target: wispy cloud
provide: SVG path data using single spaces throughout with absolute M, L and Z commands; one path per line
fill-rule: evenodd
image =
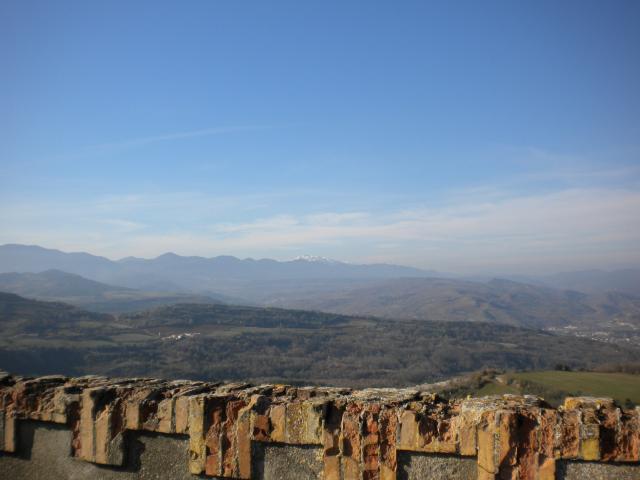
M 69 250 L 85 250 L 113 257 L 133 255 L 150 257 L 170 250 L 178 253 L 203 255 L 234 254 L 240 256 L 290 258 L 300 253 L 314 253 L 352 261 L 388 261 L 459 272 L 496 271 L 552 271 L 575 268 L 620 266 L 640 263 L 640 191 L 620 188 L 592 188 L 588 189 L 566 189 L 549 193 L 486 196 L 474 189 L 465 196 L 455 196 L 448 202 L 408 209 L 396 208 L 383 211 L 320 211 L 297 214 L 284 213 L 263 217 L 249 217 L 242 221 L 214 221 L 206 213 L 206 206 L 231 201 L 207 196 L 178 196 L 150 199 L 144 196 L 127 196 L 110 199 L 111 208 L 97 208 L 101 203 L 85 205 L 73 212 L 73 221 L 63 217 L 58 205 L 40 206 L 22 210 L 17 216 L 0 209 L 0 221 L 5 225 L 0 235 L 0 242 L 36 243 Z M 167 205 L 182 197 L 177 209 L 163 209 L 160 223 L 153 217 L 160 205 Z M 185 208 L 188 204 L 194 207 L 188 223 L 184 224 Z M 205 205 L 195 209 L 197 201 Z
M 159 143 L 191 139 L 195 138 L 204 137 L 220 136 L 244 132 L 252 132 L 284 127 L 281 125 L 240 125 L 238 126 L 216 127 L 186 131 L 170 132 L 157 135 L 145 136 L 102 143 L 80 147 L 74 151 L 71 151 L 53 156 L 52 159 L 59 160 L 72 160 L 85 159 L 89 157 L 129 150 Z

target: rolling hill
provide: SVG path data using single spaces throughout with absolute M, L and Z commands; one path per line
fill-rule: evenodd
M 484 367 L 510 369 L 548 369 L 559 363 L 575 368 L 592 368 L 603 363 L 625 363 L 640 355 L 638 349 L 511 326 L 477 322 L 439 322 L 420 320 L 395 320 L 271 308 L 245 307 L 217 304 L 180 304 L 116 316 L 90 313 L 64 304 L 34 301 L 3 293 L 0 297 L 0 368 L 22 374 L 66 373 L 75 375 L 100 374 L 115 376 L 152 376 L 214 380 L 247 380 L 255 382 L 279 382 L 360 386 L 404 386 L 433 381 Z
M 370 315 L 388 318 L 420 319 L 434 321 L 463 321 L 496 323 L 535 328 L 556 327 L 575 325 L 582 327 L 600 325 L 610 322 L 626 322 L 640 327 L 640 298 L 620 293 L 589 295 L 573 291 L 565 291 L 504 280 L 496 279 L 485 283 L 450 279 L 412 278 L 385 281 L 362 287 L 341 289 L 336 291 L 284 296 L 270 303 L 275 306 L 291 308 L 303 308 L 350 315 Z
M 548 276 L 541 277 L 536 280 L 549 287 L 574 290 L 586 293 L 599 293 L 615 291 L 633 295 L 640 296 L 640 269 L 636 268 L 625 269 L 612 271 L 594 270 L 571 272 L 563 272 Z
M 52 269 L 37 273 L 18 273 L 14 272 L 0 273 L 0 291 L 15 293 L 24 296 L 39 298 L 54 298 L 59 299 L 67 297 L 93 297 L 108 294 L 133 292 L 128 288 L 109 285 L 91 280 L 78 275 L 72 274 L 58 270 Z
M 144 291 L 110 285 L 90 280 L 78 275 L 56 270 L 49 270 L 39 273 L 0 273 L 0 291 L 8 292 L 35 299 L 53 301 L 60 301 L 91 310 L 110 313 L 118 313 L 148 309 L 154 307 L 176 303 L 214 303 L 218 302 L 247 303 L 246 301 L 219 294 L 210 293 L 206 295 L 200 295 L 154 291 Z

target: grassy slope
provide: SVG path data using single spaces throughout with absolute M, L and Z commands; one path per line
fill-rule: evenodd
M 583 392 L 590 395 L 599 396 L 610 396 L 622 401 L 628 398 L 636 403 L 640 403 L 640 375 L 617 373 L 577 372 L 549 371 L 527 372 L 513 374 L 514 377 L 523 380 L 527 380 L 543 384 L 555 389 L 573 392 Z
M 621 404 L 625 404 L 629 400 L 636 404 L 640 404 L 640 375 L 617 373 L 547 371 L 546 371 L 534 371 L 504 374 L 507 384 L 496 381 L 487 383 L 477 391 L 475 395 L 484 395 L 508 393 L 522 393 L 524 388 L 526 393 L 538 393 L 534 390 L 551 392 L 552 391 L 557 393 L 556 397 L 580 395 L 611 397 Z M 545 397 L 549 397 L 548 393 Z

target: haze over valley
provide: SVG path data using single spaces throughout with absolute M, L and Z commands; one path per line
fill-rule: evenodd
M 620 400 L 631 406 L 640 399 L 627 393 L 636 388 L 640 356 L 640 269 L 568 272 L 542 276 L 513 275 L 508 278 L 460 275 L 391 264 L 351 264 L 309 255 L 291 260 L 186 257 L 170 253 L 151 259 L 128 257 L 118 261 L 86 253 L 69 253 L 41 247 L 10 244 L 0 246 L 0 366 L 17 374 L 42 375 L 57 373 L 76 375 L 140 376 L 347 386 L 354 387 L 423 385 L 449 395 L 526 392 L 540 394 L 557 403 L 577 390 L 563 389 L 555 373 L 535 378 L 535 371 L 599 370 L 592 376 L 575 377 L 580 389 L 618 378 L 622 383 Z

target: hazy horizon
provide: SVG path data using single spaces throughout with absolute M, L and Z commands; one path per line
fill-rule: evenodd
M 132 258 L 144 260 L 154 260 L 166 255 L 175 255 L 186 258 L 199 258 L 208 259 L 229 256 L 242 260 L 274 260 L 280 262 L 286 262 L 298 260 L 318 261 L 334 261 L 351 265 L 370 265 L 375 262 L 357 262 L 348 260 L 318 256 L 310 254 L 299 255 L 294 257 L 257 257 L 232 255 L 222 252 L 213 255 L 185 254 L 174 251 L 167 251 L 157 255 L 144 256 L 128 255 L 120 257 L 111 257 L 87 250 L 67 251 L 40 245 L 29 245 L 13 243 L 0 244 L 0 248 L 13 245 L 18 246 L 42 248 L 46 250 L 51 250 L 69 254 L 87 254 L 108 259 L 113 262 L 117 262 Z M 625 265 L 618 268 L 593 268 L 589 269 L 548 271 L 543 273 L 528 271 L 499 271 L 487 269 L 480 271 L 437 270 L 428 266 L 424 267 L 416 265 L 386 262 L 376 262 L 380 264 L 387 264 L 420 269 L 426 272 L 431 271 L 440 274 L 462 277 L 493 277 L 503 275 L 516 277 L 537 276 L 594 271 L 601 271 L 607 273 L 618 271 L 640 269 L 640 265 Z
M 302 255 L 316 255 L 354 263 L 389 263 L 460 274 L 540 274 L 591 269 L 610 270 L 640 266 L 640 88 L 640 3 L 632 1 L 438 3 L 413 1 L 405 4 L 360 2 L 191 2 L 187 5 L 158 2 L 48 2 L 27 0 L 0 4 L 0 57 L 6 73 L 0 77 L 0 102 L 5 108 L 0 123 L 0 243 L 33 244 L 65 251 L 83 251 L 113 259 L 129 256 L 152 258 L 170 251 L 186 255 L 290 259 Z

